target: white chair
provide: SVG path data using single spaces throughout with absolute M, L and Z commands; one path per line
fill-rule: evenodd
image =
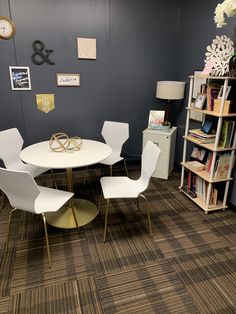
M 23 163 L 21 159 L 20 158 L 20 153 L 22 149 L 23 145 L 23 141 L 22 137 L 17 128 L 12 128 L 0 132 L 0 158 L 3 162 L 6 168 L 9 169 L 24 171 L 27 171 L 31 173 L 33 177 L 36 177 L 45 172 L 49 170 L 50 169 L 35 166 Z M 1 206 L 4 207 L 5 203 L 4 199 Z
M 122 177 L 103 177 L 100 179 L 103 196 L 107 200 L 106 205 L 105 223 L 104 232 L 104 243 L 106 239 L 109 205 L 110 199 L 123 198 L 136 198 L 138 207 L 139 209 L 139 205 L 138 198 L 140 196 L 145 200 L 148 220 L 150 233 L 152 237 L 152 232 L 150 216 L 146 197 L 142 194 L 148 187 L 150 179 L 156 168 L 160 153 L 160 148 L 156 146 L 153 142 L 149 141 L 148 140 L 142 154 L 141 167 L 141 175 L 138 180 L 134 180 L 124 176 Z M 99 210 L 101 206 L 101 201 L 100 199 Z
M 46 219 L 45 213 L 50 212 L 55 212 L 58 210 L 71 199 L 74 193 L 64 191 L 40 186 L 37 184 L 32 176 L 29 172 L 12 170 L 0 168 L 0 188 L 5 194 L 8 198 L 11 205 L 13 209 L 11 211 L 9 215 L 9 221 L 7 238 L 6 243 L 6 250 L 8 249 L 12 217 L 12 213 L 16 210 L 20 210 L 25 211 L 36 214 L 40 214 L 43 220 L 47 252 L 50 269 L 51 267 L 51 260 L 47 228 Z M 76 225 L 79 230 L 78 223 L 74 211 L 73 204 L 72 200 L 70 205 L 72 209 Z
M 20 153 L 22 149 L 23 145 L 23 140 L 17 128 L 12 128 L 0 132 L 0 158 L 2 159 L 5 166 L 8 169 L 18 170 L 23 171 L 27 171 L 31 173 L 33 177 L 36 177 L 45 172 L 49 170 L 49 169 L 44 168 L 31 165 L 23 163 L 21 159 L 20 158 Z
M 106 165 L 110 167 L 110 174 L 112 177 L 112 166 L 118 162 L 123 160 L 125 168 L 126 174 L 128 177 L 128 172 L 126 162 L 124 158 L 121 155 L 123 145 L 127 140 L 129 137 L 129 125 L 130 124 L 121 122 L 105 121 L 103 125 L 102 131 L 101 133 L 104 139 L 106 144 L 107 144 L 112 148 L 112 152 L 110 156 L 107 158 L 101 161 L 100 164 Z M 87 177 L 87 168 L 86 168 L 84 180 L 84 184 Z

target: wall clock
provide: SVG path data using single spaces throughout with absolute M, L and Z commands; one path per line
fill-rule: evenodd
M 0 38 L 5 40 L 10 39 L 15 35 L 16 29 L 14 23 L 9 18 L 4 16 L 0 16 Z

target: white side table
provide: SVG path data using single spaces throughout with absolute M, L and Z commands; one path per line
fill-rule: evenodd
M 172 127 L 169 132 L 164 132 L 160 130 L 145 129 L 143 132 L 143 148 L 148 140 L 150 140 L 157 145 L 161 150 L 160 158 L 159 158 L 156 169 L 153 175 L 153 177 L 165 179 L 168 179 L 168 177 L 173 169 L 174 163 L 175 147 L 176 139 L 177 127 Z

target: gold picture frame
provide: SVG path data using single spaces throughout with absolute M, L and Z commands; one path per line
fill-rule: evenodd
M 74 87 L 79 87 L 80 85 L 80 74 L 66 73 L 58 73 L 56 74 L 57 86 L 69 87 L 67 86 Z

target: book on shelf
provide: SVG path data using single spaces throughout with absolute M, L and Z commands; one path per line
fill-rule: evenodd
M 229 131 L 229 122 L 230 124 L 229 120 L 224 119 L 223 121 L 220 135 L 219 146 L 225 148 L 226 146 L 227 139 Z
M 213 156 L 213 152 L 209 152 L 207 158 L 205 166 L 205 170 L 209 172 L 210 172 L 212 161 Z
M 220 136 L 219 145 L 219 147 L 226 148 L 231 147 L 232 145 L 235 126 L 235 121 L 229 120 L 224 119 L 222 125 Z
M 212 84 L 207 87 L 207 110 L 209 111 L 213 111 L 214 109 L 214 99 L 216 99 L 217 98 L 221 88 L 221 85 L 217 84 Z
M 195 171 L 200 171 L 205 169 L 205 165 L 201 163 L 198 161 L 189 161 L 185 163 L 187 164 L 187 165 Z
M 224 154 L 217 156 L 218 157 L 215 164 L 214 175 L 214 179 L 222 179 L 227 178 L 230 167 L 230 162 L 231 158 L 230 154 Z
M 199 140 L 201 144 L 208 143 L 214 143 L 215 141 L 215 139 L 216 135 L 214 134 L 207 134 L 200 129 L 192 129 L 194 130 L 189 130 L 189 135 Z

